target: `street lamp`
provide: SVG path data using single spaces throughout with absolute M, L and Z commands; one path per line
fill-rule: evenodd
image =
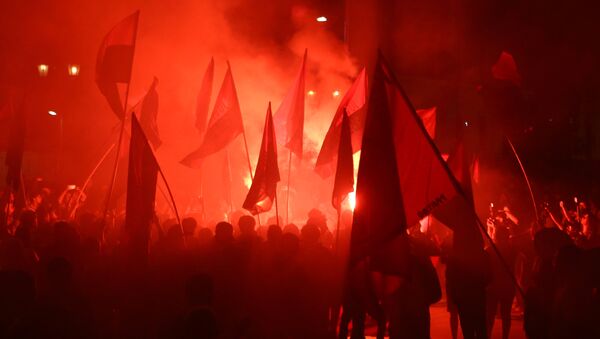
M 59 120 L 59 143 L 57 161 L 57 172 L 60 172 L 61 168 L 62 157 L 63 149 L 63 140 L 64 136 L 63 127 L 63 114 L 59 115 L 56 110 L 48 110 L 48 114 L 52 117 L 57 117 Z
M 39 76 L 42 77 L 46 77 L 48 74 L 49 66 L 46 64 L 39 64 L 37 67 Z
M 80 69 L 79 65 L 75 64 L 72 64 L 68 65 L 68 74 L 73 77 L 78 76 Z

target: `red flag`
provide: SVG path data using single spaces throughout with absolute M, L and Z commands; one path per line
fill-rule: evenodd
M 159 133 L 157 124 L 158 106 L 159 100 L 156 88 L 158 80 L 155 76 L 149 90 L 140 103 L 135 106 L 140 106 L 138 114 L 140 114 L 140 123 L 152 146 L 156 149 L 162 144 Z
M 307 56 L 307 49 L 305 51 L 301 67 L 295 82 L 276 112 L 274 116 L 274 121 L 277 132 L 279 143 L 301 158 L 303 150 L 303 136 L 304 114 L 305 88 L 305 67 Z
M 495 65 L 493 65 L 491 70 L 493 77 L 499 80 L 504 80 L 513 82 L 515 85 L 520 86 L 521 82 L 521 77 L 517 69 L 516 63 L 512 55 L 504 51 L 503 51 L 500 56 Z
M 426 130 L 427 130 L 428 134 L 431 138 L 431 139 L 435 139 L 436 121 L 436 108 L 434 105 L 434 107 L 426 109 L 418 109 L 417 112 L 420 117 L 422 120 Z
M 271 105 L 269 102 L 265 124 L 259 157 L 252 185 L 244 202 L 243 208 L 249 211 L 254 215 L 270 210 L 275 197 L 277 185 L 280 179 L 277 157 L 277 147 L 272 115 L 271 110 Z
M 342 201 L 343 201 L 347 194 L 354 191 L 354 175 L 353 158 L 351 132 L 349 118 L 345 111 L 343 115 L 337 160 L 337 165 L 334 183 L 332 202 L 334 208 L 340 210 Z
M 196 113 L 196 121 L 195 125 L 198 130 L 201 137 L 204 136 L 205 131 L 206 131 L 209 108 L 212 92 L 214 73 L 214 59 L 212 58 L 206 70 L 202 80 L 202 84 L 197 98 Z
M 362 109 L 365 106 L 367 85 L 366 68 L 363 69 L 341 101 L 335 114 L 329 129 L 322 144 L 315 166 L 315 170 L 320 176 L 324 178 L 328 177 L 334 173 L 341 131 L 342 117 L 345 109 L 350 119 L 349 122 L 351 131 L 352 151 L 357 152 L 361 147 L 362 137 L 364 128 L 365 116 L 366 111 Z
M 113 112 L 122 120 L 124 117 L 124 105 L 121 94 L 118 87 L 119 83 L 129 84 L 133 62 L 133 58 L 139 15 L 139 11 L 137 11 L 116 25 L 105 37 L 102 43 L 97 56 L 96 73 L 96 82 L 101 92 L 106 98 Z
M 462 189 L 448 168 L 427 132 L 423 123 L 385 63 L 381 55 L 377 64 L 365 129 L 358 177 L 357 198 L 352 234 L 351 257 L 355 262 L 369 255 L 377 255 L 388 244 L 392 244 L 400 235 L 404 235 L 406 227 L 414 225 L 421 219 L 454 198 L 465 200 Z M 472 207 L 466 203 L 460 206 L 462 215 L 470 219 L 462 221 L 468 223 L 476 218 Z M 398 250 L 407 251 L 406 245 Z M 397 270 L 407 269 L 404 265 Z
M 229 63 L 228 68 L 220 90 L 218 94 L 208 126 L 203 142 L 199 148 L 184 158 L 181 163 L 188 167 L 195 168 L 199 167 L 203 158 L 216 152 L 222 149 L 230 143 L 236 137 L 243 132 L 243 125 L 241 112 L 237 95 Z
M 154 156 L 151 148 L 135 115 L 132 115 L 131 136 L 130 143 L 126 209 L 126 228 L 128 236 L 129 245 L 133 255 L 145 261 L 148 251 L 148 244 L 150 233 L 152 220 L 154 219 L 154 211 L 157 176 L 159 169 L 158 164 Z

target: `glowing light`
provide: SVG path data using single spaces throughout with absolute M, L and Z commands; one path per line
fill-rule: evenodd
M 356 206 L 356 196 L 355 192 L 350 192 L 348 195 L 347 199 L 348 199 L 349 206 L 352 211 L 354 211 Z
M 80 69 L 79 65 L 73 64 L 72 64 L 68 66 L 68 72 L 70 76 L 78 76 Z
M 327 17 L 323 16 L 319 16 L 321 17 L 317 17 L 316 20 L 318 22 L 322 22 L 320 23 L 326 22 L 328 21 Z
M 46 64 L 39 64 L 37 67 L 39 76 L 42 77 L 46 77 L 48 74 L 49 66 Z
M 469 126 L 469 122 L 467 121 L 465 121 L 464 124 L 467 128 Z
M 244 184 L 248 190 L 251 186 L 252 182 L 252 180 L 248 174 L 245 178 L 244 176 Z
M 50 116 L 57 116 L 57 112 L 53 110 L 49 110 L 48 113 Z
M 334 90 L 332 94 L 333 96 L 334 97 L 338 97 L 340 95 L 340 91 L 339 90 L 335 90 L 335 92 Z
M 310 89 L 307 93 L 308 96 L 313 96 L 317 93 L 315 91 L 311 90 Z

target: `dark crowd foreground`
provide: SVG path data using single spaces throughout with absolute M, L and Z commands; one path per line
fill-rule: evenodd
M 451 248 L 452 233 L 433 222 L 424 232 L 417 226 L 409 230 L 411 251 L 409 276 L 401 277 L 377 273 L 375 262 L 348 266 L 346 258 L 350 241 L 351 212 L 343 212 L 339 236 L 320 211 L 312 210 L 302 228 L 292 224 L 281 228 L 271 219 L 268 226 L 258 226 L 251 216 L 230 216 L 236 222 L 199 225 L 194 218 L 184 218 L 181 226 L 172 220 L 153 224 L 148 259 L 131 255 L 120 221 L 107 223 L 91 213 L 80 213 L 74 222 L 60 221 L 60 210 L 39 196 L 39 202 L 22 211 L 3 231 L 0 247 L 0 338 L 344 338 L 364 338 L 365 324 L 376 324 L 378 337 L 405 338 L 429 338 L 429 306 L 445 298 L 450 316 L 449 337 L 456 337 L 459 323 L 465 338 L 484 338 L 489 336 L 497 311 L 502 319 L 502 337 L 509 337 L 511 313 L 523 311 L 525 331 L 529 338 L 598 338 L 600 313 L 600 259 L 598 221 L 600 214 L 595 205 L 582 203 L 570 209 L 563 204 L 552 213 L 552 206 L 545 206 L 538 227 L 520 225 L 518 218 L 507 208 L 492 212 L 486 226 L 503 260 L 489 246 L 468 270 L 457 264 Z M 523 299 L 505 267 L 509 268 L 525 292 Z

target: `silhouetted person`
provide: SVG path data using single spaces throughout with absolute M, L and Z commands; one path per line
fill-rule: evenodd
M 455 230 L 453 247 L 451 255 L 448 258 L 446 273 L 447 292 L 456 305 L 464 338 L 487 338 L 486 321 L 486 287 L 490 280 L 489 259 L 484 250 L 473 245 L 478 242 L 469 240 L 470 236 L 457 235 Z
M 564 247 L 572 245 L 572 241 L 567 234 L 556 228 L 544 228 L 536 233 L 534 237 L 534 245 L 536 256 L 531 285 L 525 294 L 524 328 L 528 337 L 533 339 L 550 337 L 550 324 L 552 320 L 552 312 L 553 302 L 556 291 L 556 273 L 554 267 L 555 258 L 559 250 Z
M 509 229 L 503 226 L 502 223 L 497 223 L 492 234 L 492 238 L 496 247 L 500 253 L 501 259 L 490 247 L 486 250 L 490 259 L 492 271 L 492 279 L 487 288 L 487 327 L 488 335 L 491 336 L 492 330 L 497 312 L 499 307 L 500 314 L 502 321 L 502 338 L 508 339 L 511 325 L 511 310 L 516 291 L 514 279 L 514 268 L 517 255 L 516 250 L 509 239 L 510 233 Z M 506 271 L 510 268 L 510 273 Z
M 71 265 L 65 258 L 59 257 L 54 257 L 46 262 L 41 283 L 39 305 L 34 327 L 35 336 L 43 336 L 49 338 L 79 338 L 90 337 L 93 335 L 91 313 L 89 306 L 80 293 L 80 291 L 73 278 L 73 270 Z
M 33 277 L 27 273 L 22 271 L 9 270 L 9 271 L 4 270 L 0 272 L 0 337 L 5 338 L 24 338 L 30 335 L 29 330 L 32 325 L 31 320 L 35 305 L 35 287 Z

